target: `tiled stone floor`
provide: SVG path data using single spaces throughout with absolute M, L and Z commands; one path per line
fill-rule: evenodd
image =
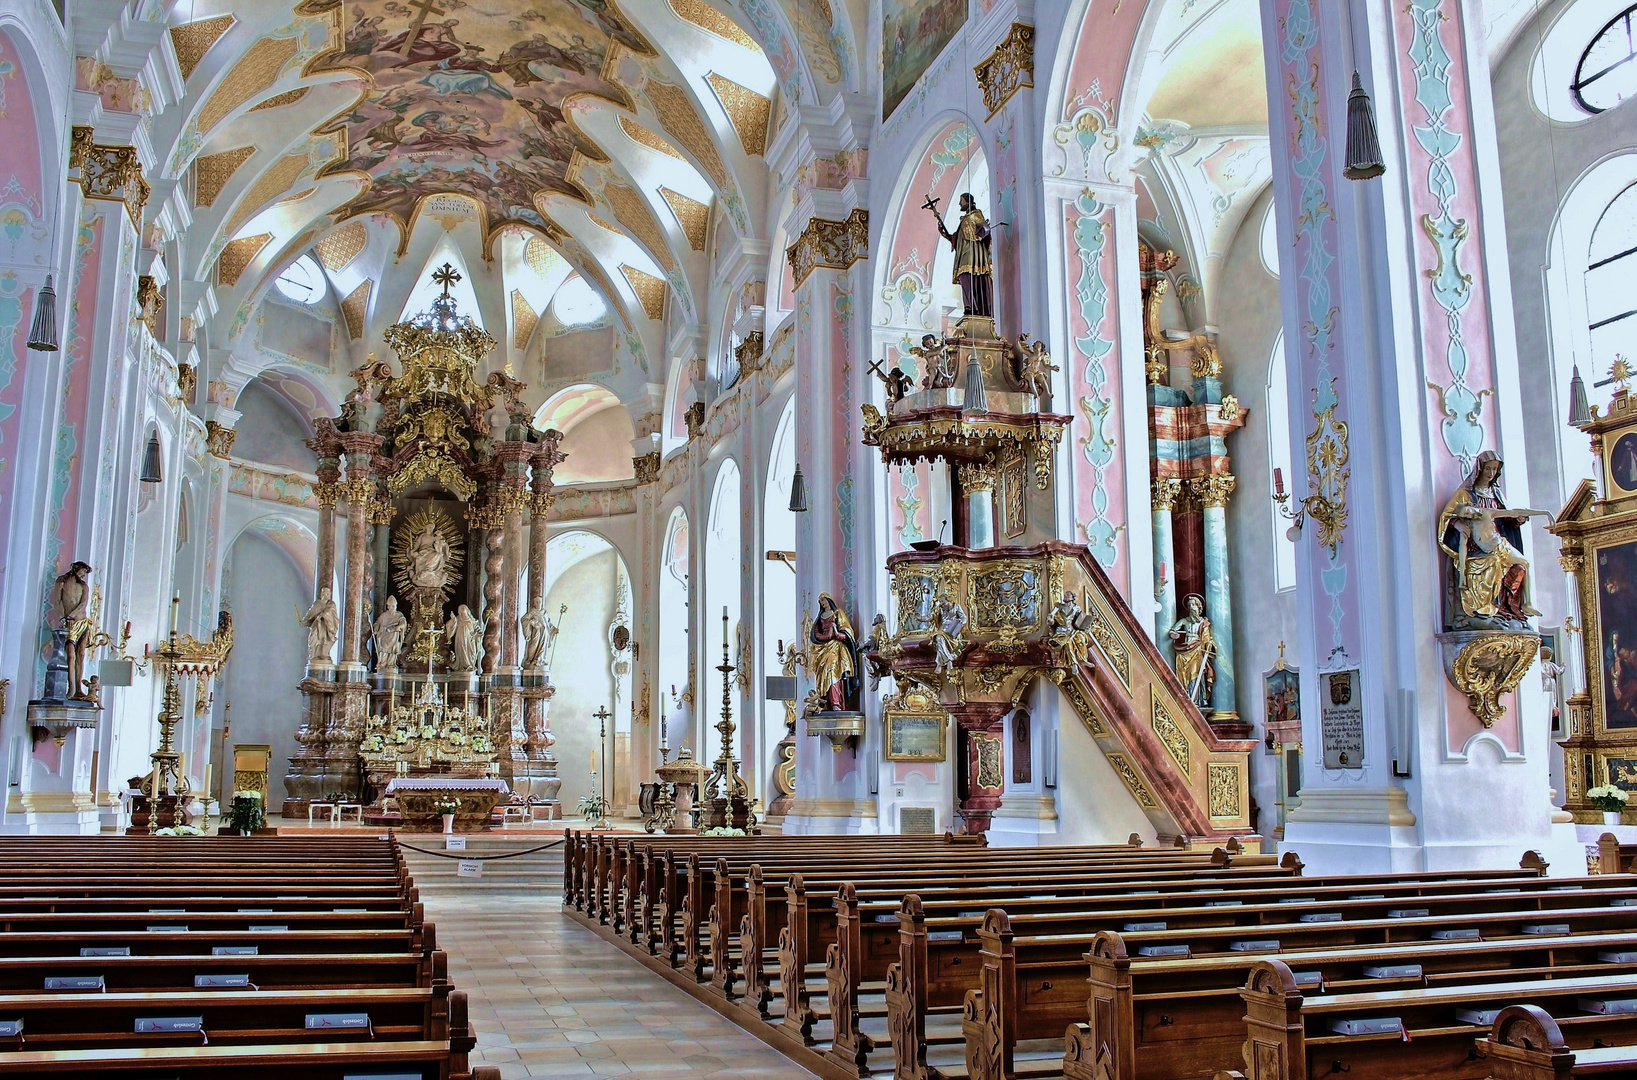
M 812 1075 L 563 915 L 559 894 L 540 892 L 523 895 L 474 893 L 457 899 L 429 898 L 427 918 L 436 921 L 439 946 L 448 951 L 450 976 L 456 987 L 466 991 L 478 1043 L 472 1063 L 498 1065 L 504 1078 L 566 1078 L 640 1077 L 644 1080 L 799 1080 Z

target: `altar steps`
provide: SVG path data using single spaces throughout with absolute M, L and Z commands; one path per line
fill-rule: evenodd
M 562 830 L 542 827 L 466 835 L 466 857 L 485 859 L 481 878 L 458 877 L 459 853 L 447 852 L 453 858 L 443 858 L 445 837 L 437 834 L 399 833 L 404 856 L 417 888 L 428 898 L 450 899 L 474 891 L 490 893 L 503 891 L 560 893 L 562 889 Z M 492 857 L 525 850 L 548 844 L 556 845 L 545 850 L 498 860 Z M 409 848 L 437 851 L 437 855 L 422 854 Z

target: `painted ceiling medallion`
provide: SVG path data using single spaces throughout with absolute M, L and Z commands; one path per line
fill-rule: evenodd
M 490 231 L 511 222 L 547 228 L 535 196 L 556 193 L 590 201 L 566 176 L 576 153 L 600 161 L 606 156 L 564 116 L 565 99 L 585 93 L 631 108 L 629 95 L 606 77 L 622 49 L 646 56 L 657 55 L 611 0 L 538 0 L 526 6 L 497 5 L 494 10 L 437 0 L 306 0 L 298 10 L 305 15 L 339 12 L 345 27 L 342 47 L 315 60 L 308 72 L 352 72 L 368 76 L 371 87 L 362 101 L 324 130 L 345 132 L 347 157 L 326 169 L 326 175 L 348 172 L 365 173 L 372 183 L 347 209 L 352 214 L 387 212 L 406 224 L 421 197 L 444 191 L 469 195 L 483 204 Z

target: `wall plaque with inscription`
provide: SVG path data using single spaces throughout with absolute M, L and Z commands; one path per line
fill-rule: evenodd
M 1359 682 L 1360 673 L 1357 669 L 1321 674 L 1320 717 L 1324 767 L 1328 769 L 1362 769 L 1364 744 L 1362 700 Z

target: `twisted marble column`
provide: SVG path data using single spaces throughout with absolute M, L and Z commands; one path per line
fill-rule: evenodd
M 1190 480 L 1191 491 L 1202 507 L 1205 572 L 1205 600 L 1216 646 L 1215 665 L 1216 676 L 1212 697 L 1212 721 L 1235 721 L 1239 719 L 1236 696 L 1233 637 L 1233 617 L 1225 508 L 1236 484 L 1235 475 L 1224 473 Z

